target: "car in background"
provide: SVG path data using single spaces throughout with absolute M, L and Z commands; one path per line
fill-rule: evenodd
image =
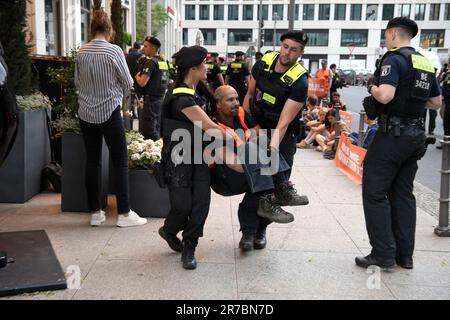
M 367 84 L 369 80 L 373 75 L 371 71 L 370 73 L 370 70 L 364 69 L 358 69 L 354 70 L 356 76 L 355 77 L 355 85 L 362 86 L 367 86 Z
M 345 85 L 351 85 L 349 86 L 355 85 L 356 75 L 355 71 L 351 69 L 343 69 L 345 70 L 338 69 L 337 71 L 341 80 L 342 80 Z

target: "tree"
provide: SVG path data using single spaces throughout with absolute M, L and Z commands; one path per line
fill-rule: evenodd
M 112 0 L 111 5 L 111 20 L 114 32 L 114 36 L 112 40 L 113 43 L 123 48 L 123 31 L 122 10 L 122 5 L 121 0 Z
M 30 94 L 34 86 L 34 80 L 31 67 L 32 63 L 30 56 L 31 46 L 26 41 L 26 36 L 28 32 L 27 26 L 26 5 L 27 0 L 18 0 L 16 4 L 10 7 L 0 7 L 0 41 L 4 47 L 5 55 L 5 59 L 8 66 L 12 85 L 17 95 L 26 95 Z
M 137 41 L 142 41 L 147 35 L 147 0 L 136 0 L 136 37 Z M 152 6 L 152 36 L 156 36 L 167 23 L 168 15 L 167 11 L 162 5 L 158 3 L 154 3 Z

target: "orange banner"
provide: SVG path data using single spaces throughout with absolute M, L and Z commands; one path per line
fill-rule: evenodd
M 319 98 L 325 98 L 328 96 L 328 92 L 327 85 L 328 87 L 327 81 L 326 79 L 322 79 L 310 77 L 309 79 L 308 77 L 308 96 L 316 96 Z
M 335 159 L 336 167 L 342 172 L 347 175 L 350 180 L 357 184 L 362 184 L 363 166 L 363 161 L 365 157 L 366 153 L 366 149 L 353 145 L 349 139 L 342 133 L 340 138 L 338 147 L 336 151 Z
M 340 110 L 339 112 L 341 120 L 342 121 L 345 123 L 348 128 L 351 128 L 352 120 L 352 114 L 353 113 Z

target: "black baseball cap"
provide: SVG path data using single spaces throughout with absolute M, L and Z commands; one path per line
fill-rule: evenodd
M 308 41 L 308 37 L 307 34 L 302 31 L 291 31 L 284 34 L 280 37 L 280 41 L 284 41 L 286 39 L 290 39 L 298 42 L 305 46 L 306 45 Z
M 406 17 L 397 17 L 390 20 L 387 25 L 386 30 L 392 28 L 401 28 L 406 29 L 410 31 L 413 39 L 417 34 L 418 32 L 418 27 L 415 21 L 412 20 Z
M 200 46 L 192 46 L 190 47 L 184 47 L 181 49 L 174 55 L 178 68 L 183 69 L 187 69 L 198 65 L 202 63 L 205 59 L 208 53 L 206 49 Z
M 210 56 L 213 57 L 217 57 L 220 55 L 216 52 L 210 52 Z

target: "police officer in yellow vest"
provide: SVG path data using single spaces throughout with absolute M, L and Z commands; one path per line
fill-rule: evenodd
M 242 104 L 246 94 L 248 85 L 250 81 L 250 74 L 247 66 L 244 62 L 245 53 L 241 51 L 237 51 L 235 54 L 235 61 L 229 64 L 226 72 L 226 76 L 225 83 L 235 88 L 238 93 L 240 103 Z
M 279 151 L 288 164 L 292 168 L 294 156 L 296 149 L 296 142 L 292 123 L 296 120 L 307 98 L 308 85 L 307 72 L 297 61 L 303 53 L 308 40 L 307 35 L 301 31 L 293 31 L 282 35 L 280 52 L 270 52 L 254 65 L 248 90 L 244 100 L 243 107 L 251 113 L 256 122 L 263 129 L 267 129 L 271 139 L 270 147 L 275 151 Z M 283 184 L 275 191 L 280 205 L 301 204 L 308 205 L 308 198 L 297 194 L 291 183 Z M 285 172 L 289 180 L 291 170 Z M 273 134 L 271 129 L 276 129 Z
M 219 86 L 224 85 L 224 80 L 221 71 L 220 66 L 218 63 L 218 53 L 214 52 L 211 52 L 209 61 L 206 63 L 207 71 L 207 79 L 206 79 L 211 95 L 213 95 L 215 90 L 219 87 Z
M 168 83 L 168 67 L 167 62 L 160 60 L 157 54 L 161 44 L 157 38 L 153 37 L 146 37 L 144 41 L 144 46 L 143 50 L 146 57 L 145 61 L 142 64 L 139 72 L 135 77 L 136 81 L 141 88 L 141 91 L 144 97 L 144 106 L 139 116 L 139 131 L 143 134 L 146 139 L 156 140 L 160 139 L 161 111 L 163 99 Z
M 418 33 L 417 23 L 407 17 L 398 17 L 389 21 L 385 31 L 386 45 L 389 50 L 382 58 L 375 72 L 374 83 L 367 87 L 371 97 L 364 100 L 364 105 L 370 113 L 371 109 L 367 101 L 374 101 L 378 111 L 380 128 L 368 150 L 364 161 L 362 195 L 367 230 L 372 248 L 371 253 L 364 257 L 356 257 L 355 261 L 358 266 L 365 268 L 374 265 L 384 268 L 392 268 L 396 263 L 401 267 L 409 269 L 413 268 L 413 259 L 416 219 L 416 204 L 413 192 L 413 183 L 418 167 L 417 162 L 425 153 L 425 137 L 423 117 L 425 108 L 439 109 L 441 102 L 439 87 L 435 75 L 435 71 L 431 62 L 412 48 L 410 42 Z M 371 114 L 370 118 L 376 115 Z

